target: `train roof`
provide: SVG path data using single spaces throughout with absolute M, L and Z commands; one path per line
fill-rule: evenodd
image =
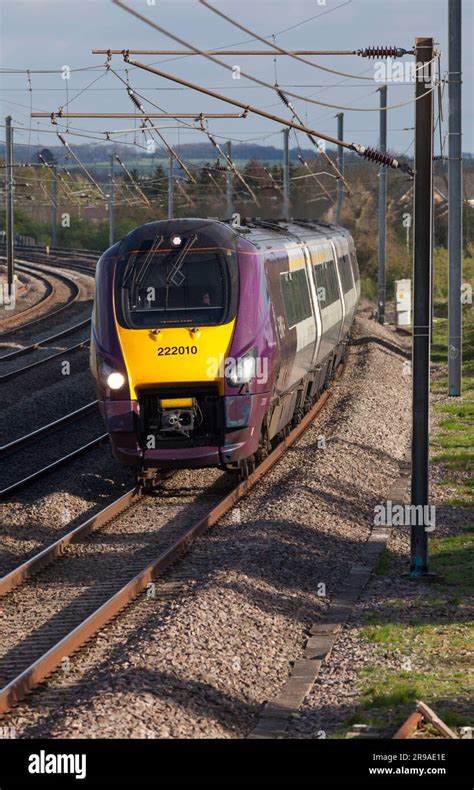
M 348 230 L 340 226 L 322 221 L 293 219 L 289 220 L 269 220 L 249 218 L 243 220 L 242 225 L 231 225 L 237 233 L 253 242 L 257 239 L 266 240 L 276 238 L 287 237 L 289 241 L 299 240 L 317 235 L 325 239 L 329 239 L 338 236 L 346 237 L 350 235 Z
M 144 242 L 150 241 L 156 237 L 157 233 L 163 233 L 165 229 L 169 233 L 199 232 L 205 236 L 211 231 L 214 240 L 223 243 L 233 237 L 239 237 L 247 241 L 258 249 L 263 245 L 267 248 L 273 243 L 285 241 L 289 243 L 299 243 L 310 240 L 314 242 L 315 238 L 322 241 L 333 240 L 337 238 L 351 240 L 351 236 L 348 230 L 340 226 L 322 221 L 313 221 L 293 219 L 289 220 L 271 220 L 255 218 L 243 218 L 240 224 L 235 224 L 229 220 L 222 220 L 214 217 L 200 218 L 192 218 L 188 217 L 163 220 L 147 223 L 132 230 L 120 243 L 120 254 L 124 253 L 131 249 L 137 248 Z

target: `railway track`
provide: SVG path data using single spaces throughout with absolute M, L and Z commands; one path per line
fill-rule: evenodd
M 0 356 L 0 362 L 9 363 L 20 357 L 38 350 L 42 350 L 62 339 L 89 327 L 91 319 L 87 318 L 59 332 L 54 333 L 40 341 L 32 343 L 22 348 L 14 350 Z M 21 332 L 26 328 L 37 325 L 42 320 L 56 316 L 77 302 L 80 295 L 80 288 L 75 282 L 66 276 L 47 269 L 38 269 L 38 271 L 49 274 L 68 284 L 71 289 L 71 296 L 65 304 L 47 313 L 0 334 L 0 339 L 11 334 Z M 88 337 L 79 342 L 48 356 L 43 357 L 22 367 L 16 368 L 7 372 L 0 376 L 0 383 L 7 381 L 68 353 L 87 347 L 90 341 Z M 31 272 L 36 272 L 36 267 L 32 268 L 23 264 L 19 267 L 22 271 Z M 92 275 L 94 273 L 89 271 L 88 274 Z M 44 278 L 46 282 L 50 282 Z
M 44 276 L 37 272 L 28 271 L 28 274 L 38 281 L 42 282 L 44 286 L 44 292 L 36 302 L 28 307 L 15 313 L 13 316 L 3 316 L 2 323 L 4 326 L 13 323 L 17 320 L 34 312 L 54 295 L 54 289 L 50 281 Z M 9 329 L 0 334 L 0 338 L 5 334 L 9 334 L 12 330 Z M 24 271 L 21 267 L 17 267 L 20 271 Z
M 0 460 L 39 442 L 46 440 L 62 429 L 87 417 L 97 411 L 97 400 L 92 402 L 36 430 L 0 447 Z M 0 490 L 0 499 L 4 499 L 49 473 L 77 458 L 106 441 L 108 434 L 102 433 L 90 441 L 85 443 L 71 451 Z
M 91 340 L 88 338 L 80 342 L 70 346 L 58 352 L 42 358 L 22 367 L 14 369 L 14 370 L 0 376 L 0 384 L 10 380 L 18 376 L 28 372 L 53 360 L 80 349 L 88 348 L 90 341 Z M 35 347 L 40 348 L 42 344 L 39 344 Z M 28 347 L 28 351 L 32 350 L 32 347 Z M 77 332 L 77 327 L 73 329 Z M 3 360 L 0 357 L 0 362 Z
M 7 711 L 60 666 L 62 660 L 80 648 L 104 626 L 142 593 L 190 549 L 194 543 L 254 486 L 304 432 L 332 395 L 330 389 L 325 391 L 296 427 L 289 433 L 246 479 L 223 493 L 213 489 L 204 491 L 199 514 L 188 527 L 188 513 L 184 513 L 185 527 L 176 539 L 175 516 L 160 526 L 148 517 L 149 545 L 143 546 L 143 527 L 134 537 L 141 548 L 127 554 L 125 570 L 119 557 L 118 569 L 110 556 L 101 570 L 95 570 L 95 578 L 105 579 L 87 588 L 80 584 L 77 599 L 69 602 L 46 622 L 18 645 L 12 644 L 4 658 L 0 660 L 0 677 L 4 685 L 0 692 L 0 713 Z M 35 574 L 61 557 L 59 565 L 55 563 L 44 572 L 48 575 L 56 569 L 65 574 L 68 580 L 87 578 L 87 558 L 99 556 L 103 553 L 80 540 L 102 528 L 131 507 L 150 502 L 150 496 L 135 487 L 113 502 L 98 514 L 72 530 L 13 570 L 0 580 L 0 596 L 22 594 L 24 584 L 41 584 Z M 106 544 L 110 551 L 110 541 L 130 539 L 130 522 L 123 536 L 117 533 L 116 524 L 113 534 L 109 533 Z M 167 503 L 167 494 L 161 490 L 161 480 L 151 496 L 153 502 Z M 74 570 L 60 568 L 64 562 L 72 563 Z M 215 499 L 209 509 L 209 497 Z M 337 373 L 342 373 L 342 365 Z
M 28 265 L 27 261 L 22 261 L 17 263 L 17 269 L 34 276 L 48 275 L 56 279 L 66 285 L 70 291 L 70 295 L 66 303 L 52 310 L 35 317 L 28 321 L 19 323 L 18 325 L 8 328 L 0 334 L 0 341 L 12 334 L 22 331 L 43 321 L 51 318 L 63 312 L 77 301 L 80 294 L 80 289 L 75 281 L 63 274 L 36 266 Z M 54 285 L 49 282 L 51 290 L 48 295 L 47 299 L 43 299 L 20 313 L 11 317 L 13 323 L 14 319 L 34 314 L 40 306 L 44 306 L 45 301 L 53 299 L 56 290 Z M 46 276 L 41 278 L 48 283 Z M 9 318 L 4 321 L 8 322 Z
M 9 361 L 32 352 L 43 348 L 83 328 L 88 328 L 90 325 L 90 318 L 76 324 L 71 327 L 56 333 L 42 340 L 24 347 L 7 353 L 0 356 L 0 362 Z

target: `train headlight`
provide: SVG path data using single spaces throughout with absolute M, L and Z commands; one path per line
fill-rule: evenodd
M 226 370 L 226 376 L 229 386 L 240 386 L 248 383 L 255 377 L 256 369 L 256 349 L 253 349 L 243 356 L 237 359 L 231 359 L 227 361 Z
M 119 372 L 114 371 L 108 375 L 107 380 L 107 385 L 110 389 L 115 390 L 119 390 L 124 386 L 125 382 L 125 377 Z
M 98 355 L 98 363 L 100 379 L 102 385 L 107 387 L 111 390 L 116 391 L 120 390 L 126 384 L 126 378 L 122 373 L 116 370 Z

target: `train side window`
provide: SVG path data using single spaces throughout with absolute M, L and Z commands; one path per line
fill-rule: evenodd
M 304 269 L 299 269 L 293 271 L 281 273 L 280 278 L 281 289 L 288 325 L 290 328 L 312 315 L 307 277 Z
M 355 250 L 351 250 L 350 256 L 351 258 L 352 267 L 355 283 L 359 278 L 359 271 L 357 259 L 356 255 Z
M 352 276 L 352 272 L 350 260 L 348 255 L 343 255 L 338 258 L 338 266 L 341 279 L 342 288 L 344 293 L 347 293 L 353 286 Z
M 339 299 L 339 290 L 334 261 L 330 260 L 322 263 L 314 265 L 313 269 L 316 283 L 319 301 L 322 309 L 329 306 Z

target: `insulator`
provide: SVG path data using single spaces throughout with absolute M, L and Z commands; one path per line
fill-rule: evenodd
M 401 170 L 412 176 L 415 174 L 408 164 L 399 161 L 395 158 L 369 147 L 367 148 L 358 144 L 354 144 L 352 147 L 359 155 L 369 160 L 381 165 Z
M 277 94 L 281 100 L 289 109 L 293 110 L 293 107 L 291 103 L 286 96 L 282 91 L 278 89 Z
M 358 50 L 357 54 L 362 57 L 371 58 L 402 57 L 406 53 L 406 50 L 393 46 L 373 46 Z
M 131 88 L 128 88 L 127 91 L 130 98 L 137 108 L 142 111 L 143 107 Z
M 361 154 L 363 157 L 369 160 L 388 167 L 398 167 L 398 161 L 392 157 L 388 155 L 376 150 L 369 147 L 364 150 Z

